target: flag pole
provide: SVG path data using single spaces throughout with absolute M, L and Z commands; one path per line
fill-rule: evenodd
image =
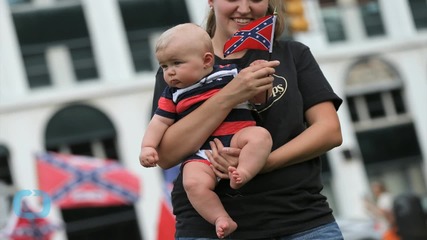
M 277 12 L 277 7 L 274 8 L 273 17 L 273 23 L 271 36 L 270 40 L 271 38 L 271 43 L 269 49 L 269 57 L 268 61 L 271 61 L 273 48 L 274 40 L 275 28 L 277 16 L 278 15 Z
M 275 27 L 277 15 L 277 7 L 274 8 L 273 17 L 273 23 L 271 37 L 271 43 L 269 49 L 269 54 L 268 61 L 271 61 L 272 57 L 273 46 L 274 44 L 274 39 Z M 265 99 L 265 103 L 267 103 L 269 96 L 269 92 L 267 89 Z

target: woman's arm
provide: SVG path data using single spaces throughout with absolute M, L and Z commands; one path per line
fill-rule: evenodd
M 334 147 L 341 145 L 342 139 L 340 124 L 335 108 L 332 102 L 325 102 L 315 105 L 306 111 L 306 117 L 309 127 L 299 135 L 287 143 L 277 149 L 270 154 L 264 167 L 261 173 L 269 172 L 276 169 L 302 162 L 321 155 Z M 224 147 L 218 139 L 211 143 L 212 152 L 208 151 L 206 153 L 212 163 L 212 167 L 218 177 L 223 178 L 228 178 L 227 170 L 229 166 L 237 166 L 240 149 Z
M 158 148 L 159 158 L 158 166 L 166 169 L 176 165 L 186 156 L 200 149 L 203 143 L 225 118 L 234 106 L 251 98 L 257 94 L 266 90 L 272 87 L 274 68 L 279 65 L 279 61 L 270 61 L 245 68 L 228 84 L 220 91 L 187 116 L 181 119 L 174 124 L 166 131 Z
M 305 114 L 308 125 L 308 128 L 299 135 L 287 143 L 277 149 L 271 153 L 263 170 L 263 172 L 268 172 L 283 167 L 302 162 L 323 154 L 329 150 L 342 144 L 342 137 L 339 119 L 335 108 L 332 102 L 323 102 L 313 106 L 307 110 Z

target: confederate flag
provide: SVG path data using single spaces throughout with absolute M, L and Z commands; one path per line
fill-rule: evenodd
M 105 206 L 131 204 L 137 201 L 139 197 L 140 185 L 139 179 L 116 161 L 91 157 L 48 152 L 37 155 L 37 164 L 39 188 L 47 193 L 55 204 L 62 208 L 69 208 L 95 206 Z
M 31 213 L 32 218 L 24 218 L 13 213 L 12 214 L 9 219 L 6 227 L 3 233 L 7 239 L 14 240 L 50 240 L 54 231 L 62 229 L 62 224 L 49 222 L 47 218 L 40 217 L 28 206 L 27 202 L 23 200 L 21 203 L 21 213 Z
M 268 50 L 271 54 L 272 50 L 273 44 L 276 15 L 269 15 L 262 18 L 256 20 L 250 23 L 233 34 L 232 38 L 227 41 L 224 46 L 224 58 L 230 54 L 247 49 L 253 49 Z
M 158 229 L 157 240 L 175 240 L 175 216 L 173 215 L 171 203 L 171 193 L 173 186 L 173 184 L 180 171 L 180 164 L 174 167 L 163 171 L 164 175 L 164 196 L 161 201 L 160 211 L 158 223 Z

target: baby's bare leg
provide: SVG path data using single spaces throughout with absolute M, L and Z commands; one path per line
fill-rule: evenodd
M 200 162 L 187 162 L 183 168 L 183 184 L 190 202 L 199 214 L 207 221 L 216 226 L 216 233 L 219 238 L 223 238 L 236 230 L 237 225 L 225 210 L 217 194 L 213 191 L 217 183 L 216 176 L 208 164 Z
M 230 186 L 235 189 L 240 188 L 256 175 L 263 167 L 271 151 L 272 143 L 271 136 L 267 130 L 261 127 L 253 126 L 255 127 L 248 127 L 241 130 L 234 135 L 231 141 L 231 147 L 236 147 L 241 149 L 239 157 L 239 163 L 237 168 L 233 167 L 229 167 Z

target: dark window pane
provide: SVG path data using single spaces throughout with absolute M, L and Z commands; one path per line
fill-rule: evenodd
M 28 76 L 28 79 L 30 88 L 34 88 L 50 86 L 51 84 L 50 76 L 48 75 L 34 75 L 32 76 Z
M 412 123 L 410 124 L 405 124 L 392 127 L 371 130 L 360 132 L 356 134 L 364 162 L 367 164 L 397 160 L 399 161 L 415 159 L 420 160 L 421 156 L 420 148 L 417 139 L 415 129 Z
M 377 1 L 378 0 L 359 0 L 359 4 L 365 28 L 366 34 L 369 36 L 374 36 L 383 35 L 386 33 L 385 32 L 381 16 L 380 7 Z
M 325 17 L 323 19 L 326 29 L 328 40 L 331 42 L 343 41 L 347 39 L 346 38 L 343 26 L 341 20 L 337 18 Z
M 78 209 L 62 210 L 62 215 L 64 220 L 67 224 L 67 238 L 70 240 L 93 239 L 123 239 L 140 240 L 141 236 L 137 222 L 137 217 L 133 206 L 119 206 L 115 207 L 82 208 Z
M 49 146 L 51 147 L 46 147 L 47 152 L 48 151 L 55 152 L 61 152 L 59 150 L 59 146 Z
M 92 139 L 101 139 L 113 137 L 116 135 L 114 127 L 108 117 L 102 112 L 95 108 L 84 105 L 71 105 L 61 110 L 54 115 L 48 123 L 48 126 L 45 132 L 45 138 L 47 147 L 54 147 L 63 144 L 69 145 L 89 142 Z
M 70 145 L 71 153 L 75 155 L 82 155 L 89 156 L 93 156 L 93 155 L 90 142 L 85 142 L 87 143 L 82 143 L 74 144 Z
M 385 111 L 381 97 L 380 93 L 375 93 L 373 94 L 369 94 L 365 96 L 366 101 L 368 106 L 369 113 L 371 118 L 385 117 Z
M 81 69 L 75 69 L 76 76 L 79 83 L 80 82 L 93 81 L 97 79 L 98 75 L 97 70 L 94 68 L 85 68 Z
M 416 28 L 418 29 L 422 29 L 427 28 L 427 1 L 425 0 L 409 0 L 409 2 L 412 13 L 413 20 Z
M 91 46 L 88 39 L 80 39 L 78 44 L 73 44 L 75 45 L 70 44 L 70 50 L 69 48 L 70 54 L 72 59 L 77 80 L 80 81 L 94 80 L 94 79 L 98 78 L 98 74 Z
M 319 3 L 321 7 L 332 5 L 336 5 L 337 0 L 319 0 Z
M 22 51 L 23 59 L 26 72 L 29 83 L 30 88 L 33 88 L 49 86 L 52 84 L 51 81 L 47 66 L 47 64 L 44 53 L 44 48 L 40 47 L 36 48 L 30 49 L 23 48 Z
M 1 145 L 0 146 L 0 181 L 7 184 L 8 185 L 12 185 L 12 179 L 9 164 L 9 152 L 7 148 L 5 146 Z
M 406 113 L 406 110 L 403 98 L 402 97 L 402 90 L 400 89 L 396 89 L 391 92 L 395 108 L 397 113 L 400 114 Z
M 323 21 L 325 26 L 328 39 L 331 42 L 342 41 L 346 39 L 344 28 L 342 24 L 341 16 L 339 8 L 337 7 L 335 2 L 333 1 L 328 1 L 321 3 L 321 10 Z
M 104 149 L 106 153 L 107 158 L 114 160 L 119 160 L 117 151 L 115 138 L 109 138 L 102 140 L 102 142 Z
M 354 98 L 353 97 L 349 97 L 348 99 L 347 97 L 347 102 L 349 109 L 352 121 L 354 122 L 358 122 L 360 120 L 358 115 L 354 100 Z
M 128 34 L 128 39 L 130 46 L 130 50 L 132 54 L 132 57 L 136 71 L 150 71 L 154 69 L 151 59 L 151 51 L 149 43 L 149 37 L 150 31 L 136 31 Z
M 330 174 L 331 172 L 331 170 L 329 162 L 327 155 L 328 154 L 324 154 L 320 156 L 322 167 L 322 174 Z

